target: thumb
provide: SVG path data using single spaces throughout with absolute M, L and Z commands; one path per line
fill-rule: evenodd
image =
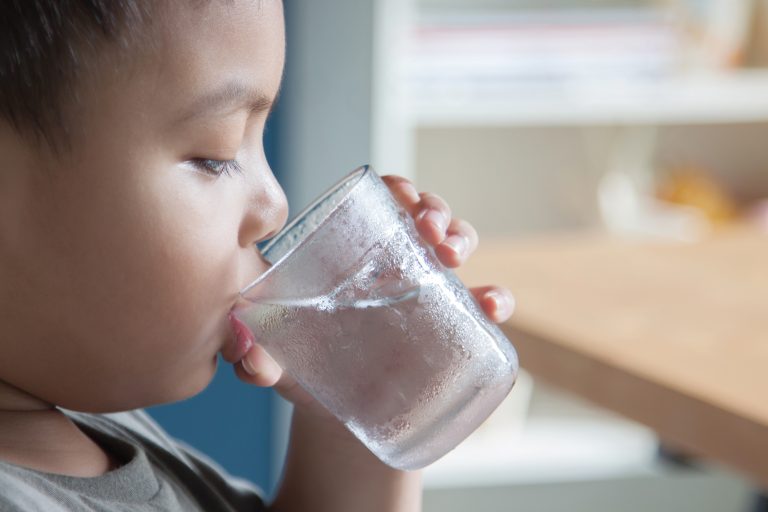
M 292 376 L 283 370 L 261 345 L 255 344 L 239 362 L 235 364 L 235 373 L 243 382 L 261 387 L 272 387 L 285 399 L 297 406 L 310 411 L 321 416 L 331 416 L 308 392 L 304 390 Z
M 251 349 L 247 352 L 239 362 L 235 363 L 235 370 L 238 377 L 244 382 L 261 387 L 271 387 L 276 385 L 282 377 L 284 373 L 282 369 L 266 351 L 263 347 L 258 344 L 254 344 Z

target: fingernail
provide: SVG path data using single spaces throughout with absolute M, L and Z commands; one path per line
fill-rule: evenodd
M 408 196 L 409 200 L 414 203 L 419 203 L 420 199 L 418 192 L 413 184 L 409 182 L 404 182 L 401 186 L 402 193 Z
M 245 356 L 241 360 L 241 364 L 246 373 L 252 376 L 254 376 L 258 373 L 254 367 L 251 364 Z
M 497 291 L 491 291 L 486 294 L 486 297 L 490 297 L 494 302 L 496 306 L 496 311 L 499 316 L 507 316 L 513 313 L 514 305 L 514 301 L 504 294 Z
M 447 237 L 444 243 L 450 247 L 458 256 L 464 256 L 468 248 L 469 243 L 466 237 L 461 235 L 452 235 Z
M 446 232 L 447 226 L 447 220 L 443 214 L 439 211 L 434 209 L 427 209 L 419 216 L 428 222 L 434 224 L 438 230 L 442 233 Z

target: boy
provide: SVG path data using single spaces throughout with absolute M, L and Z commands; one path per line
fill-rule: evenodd
M 0 114 L 0 293 L 3 333 L 0 337 L 0 511 L 160 510 L 409 511 L 420 509 L 420 474 L 387 468 L 286 376 L 251 337 L 238 347 L 229 313 L 240 289 L 267 268 L 253 244 L 274 235 L 286 221 L 286 201 L 265 160 L 262 144 L 264 124 L 278 93 L 284 58 L 282 4 L 277 0 L 208 0 L 164 2 L 133 0 L 3 0 L 0 15 Z M 219 352 L 245 383 L 274 387 L 295 405 L 285 473 L 275 501 L 266 505 L 255 488 L 224 473 L 204 457 L 170 438 L 138 408 L 187 398 L 201 391 L 213 377 Z M 472 226 L 451 216 L 448 207 L 437 195 L 420 194 L 403 178 L 386 177 L 389 188 L 415 218 L 420 232 L 447 266 L 459 266 L 478 244 Z M 491 319 L 503 322 L 512 312 L 511 296 L 504 288 L 486 287 L 473 290 Z

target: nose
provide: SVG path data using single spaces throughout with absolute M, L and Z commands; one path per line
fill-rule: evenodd
M 288 213 L 288 205 L 286 196 L 268 164 L 264 163 L 257 172 L 252 175 L 253 182 L 248 184 L 249 188 L 248 200 L 239 231 L 238 242 L 242 248 L 252 248 L 254 244 L 273 236 L 285 225 Z

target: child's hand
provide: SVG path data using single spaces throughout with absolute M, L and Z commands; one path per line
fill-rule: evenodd
M 437 195 L 426 192 L 418 193 L 410 181 L 398 176 L 390 175 L 382 177 L 394 196 L 414 218 L 418 230 L 424 240 L 433 246 L 438 257 L 445 266 L 451 268 L 460 267 L 476 249 L 478 245 L 478 235 L 473 226 L 463 219 L 452 218 L 450 209 L 447 203 Z M 473 287 L 471 291 L 489 318 L 496 323 L 502 323 L 511 317 L 514 307 L 514 298 L 509 290 L 496 286 Z
M 476 230 L 467 222 L 461 219 L 452 218 L 450 209 L 446 202 L 438 196 L 430 193 L 418 193 L 410 181 L 402 177 L 389 175 L 382 178 L 394 196 L 400 203 L 414 218 L 417 229 L 426 242 L 433 246 L 438 257 L 445 266 L 452 268 L 459 267 L 478 246 L 478 236 Z M 236 374 L 244 381 L 258 386 L 267 387 L 274 386 L 281 395 L 305 412 L 325 418 L 333 417 L 287 374 L 279 366 L 265 351 L 260 345 L 256 344 L 236 367 Z M 489 319 L 497 323 L 505 322 L 512 315 L 514 304 L 513 296 L 507 289 L 496 286 L 484 286 L 470 289 Z

